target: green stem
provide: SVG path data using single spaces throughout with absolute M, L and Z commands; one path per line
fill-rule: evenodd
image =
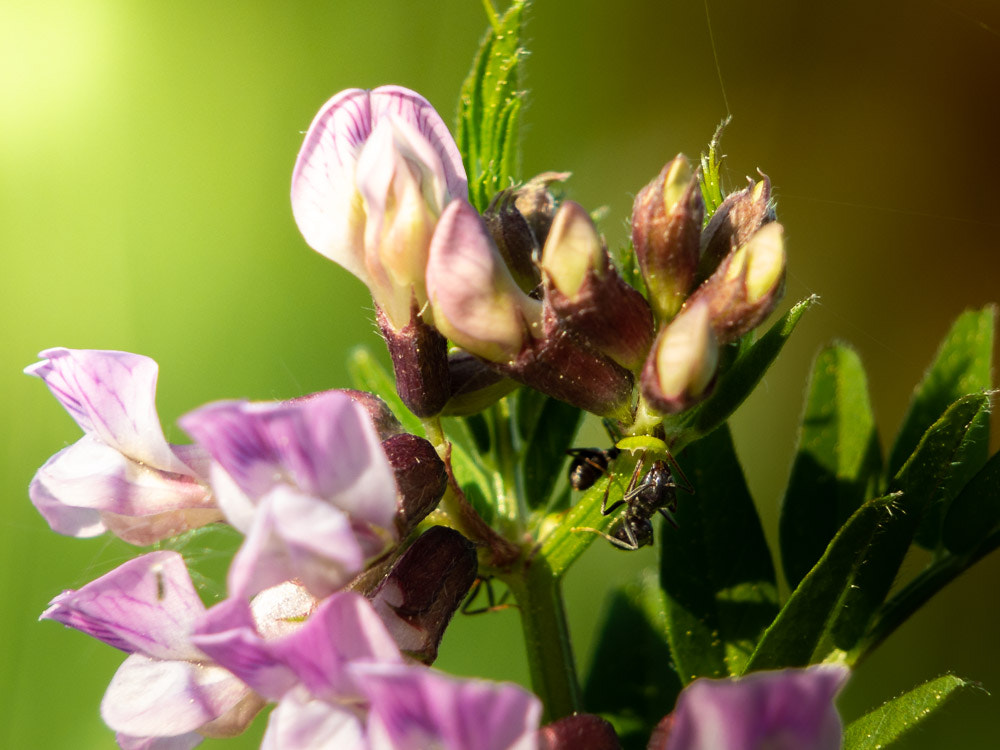
M 536 557 L 510 575 L 502 577 L 514 594 L 519 607 L 533 690 L 543 701 L 546 722 L 557 719 L 581 710 L 581 696 L 558 576 L 553 575 L 544 558 Z

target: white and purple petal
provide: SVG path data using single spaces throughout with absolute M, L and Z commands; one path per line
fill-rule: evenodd
M 665 750 L 714 750 L 721 747 L 730 750 L 839 750 L 842 743 L 842 723 L 833 702 L 850 673 L 845 666 L 819 665 L 807 668 L 752 673 L 742 678 L 721 680 L 697 679 L 683 690 L 673 713 Z
M 151 659 L 140 654 L 133 654 L 125 660 L 112 679 L 101 705 L 102 718 L 114 730 L 133 737 L 172 737 L 192 732 L 223 716 L 243 702 L 250 694 L 251 689 L 222 667 L 184 661 Z
M 132 459 L 156 468 L 176 473 L 193 473 L 176 456 L 166 441 L 155 408 L 155 395 L 158 367 L 155 361 L 147 357 L 126 352 L 98 350 L 76 350 L 59 347 L 40 352 L 41 361 L 25 369 L 25 373 L 41 378 L 64 407 L 84 431 Z
M 305 493 L 328 501 L 357 519 L 384 528 L 390 528 L 396 511 L 396 491 L 393 473 L 366 411 L 342 392 L 329 391 L 310 398 L 287 402 L 253 403 L 234 401 L 211 404 L 182 417 L 180 423 L 213 457 L 250 499 L 258 499 L 279 484 L 290 485 Z
M 533 695 L 514 684 L 455 678 L 422 666 L 357 664 L 352 667 L 370 702 L 368 737 L 371 750 L 389 750 L 402 747 L 444 747 L 450 750 L 536 750 L 542 703 Z
M 208 489 L 192 475 L 166 472 L 131 459 L 91 433 L 55 455 L 38 470 L 29 487 L 29 497 L 55 532 L 79 537 L 94 536 L 113 526 L 116 535 L 134 544 L 147 544 L 223 518 Z
M 189 636 L 197 619 L 203 615 L 205 609 L 193 586 L 182 557 L 177 552 L 159 551 L 140 556 L 75 591 L 67 591 L 54 598 L 39 619 L 52 619 L 79 630 L 123 651 L 164 659 L 201 659 L 204 655 L 190 643 Z M 133 733 L 139 736 L 147 736 L 144 732 Z
M 359 710 L 342 704 L 333 704 L 312 698 L 305 689 L 301 687 L 290 692 L 270 714 L 266 731 L 261 744 L 261 750 L 302 750 L 306 748 L 336 748 L 340 750 L 367 750 L 368 744 L 364 735 L 364 729 Z

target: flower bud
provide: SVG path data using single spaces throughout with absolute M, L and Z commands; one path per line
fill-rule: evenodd
M 556 199 L 549 187 L 553 183 L 566 181 L 570 176 L 570 172 L 544 172 L 533 178 L 515 191 L 515 204 L 520 213 L 524 216 L 533 233 L 537 247 L 542 247 L 546 241 L 556 209 Z
M 433 526 L 416 540 L 396 563 L 374 593 L 372 603 L 402 651 L 419 660 L 429 664 L 436 658 L 438 645 L 448 622 L 461 603 L 476 577 L 477 559 L 474 546 L 457 531 L 443 526 Z
M 746 243 L 761 226 L 775 220 L 774 210 L 770 205 L 771 187 L 769 178 L 761 173 L 762 180 L 740 191 L 729 194 L 715 211 L 701 235 L 701 257 L 697 277 L 703 281 L 713 273 L 725 257 Z
M 542 254 L 541 264 L 545 277 L 545 303 L 550 306 L 565 328 L 592 347 L 605 354 L 624 367 L 635 370 L 640 367 L 648 351 L 653 335 L 652 311 L 643 296 L 620 277 L 587 213 L 579 204 L 569 201 L 561 205 L 555 217 Z
M 536 290 L 540 282 L 540 275 L 533 259 L 537 254 L 538 248 L 534 235 L 525 218 L 516 207 L 512 192 L 508 190 L 497 194 L 483 216 L 486 225 L 500 254 L 516 282 L 522 291 L 532 296 L 536 296 Z
M 382 448 L 393 470 L 398 494 L 397 500 L 396 525 L 400 538 L 405 538 L 413 528 L 436 507 L 447 487 L 448 477 L 445 465 L 428 440 L 408 433 L 400 433 L 382 441 Z
M 661 330 L 646 361 L 641 378 L 642 393 L 647 402 L 660 413 L 675 413 L 690 407 L 707 395 L 716 373 L 719 352 L 717 340 L 712 328 L 709 305 L 704 301 L 692 301 L 674 319 Z
M 704 204 L 697 176 L 693 174 L 687 158 L 679 154 L 675 159 L 667 163 L 656 178 L 640 191 L 634 203 L 632 221 L 632 240 L 654 312 L 660 320 L 669 320 L 677 313 L 693 285 L 698 264 L 701 226 L 704 214 Z
M 517 285 L 499 254 L 477 212 L 468 202 L 455 200 L 444 210 L 431 243 L 427 272 L 427 289 L 436 328 L 455 344 L 490 362 L 502 362 L 514 360 L 540 328 L 541 304 L 527 296 Z
M 366 410 L 380 440 L 384 440 L 403 431 L 402 425 L 383 400 L 377 395 L 364 391 L 349 389 L 340 389 L 340 391 Z M 322 396 L 324 392 L 318 392 L 291 399 L 290 402 L 298 402 L 305 401 Z
M 617 419 L 626 418 L 634 382 L 632 373 L 608 357 L 586 346 L 564 329 L 549 309 L 544 325 L 545 336 L 523 351 L 517 359 L 503 365 L 497 365 L 498 369 L 530 387 L 552 397 L 597 415 Z
M 393 363 L 397 391 L 404 404 L 418 417 L 426 418 L 438 414 L 449 397 L 450 392 L 447 359 L 447 342 L 439 332 L 423 321 L 415 304 L 413 304 L 409 323 L 398 331 L 380 307 L 376 306 L 376 318 Z
M 618 737 L 610 723 L 595 714 L 575 714 L 555 721 L 540 728 L 538 734 L 538 750 L 620 750 L 621 746 Z
M 713 275 L 701 285 L 691 298 L 689 304 L 703 299 L 709 305 L 712 324 L 721 345 L 733 341 L 759 325 L 775 307 L 783 294 L 786 263 L 782 226 L 775 221 L 764 226 L 753 235 L 747 243 L 725 258 Z
M 451 395 L 442 412 L 443 416 L 467 416 L 481 411 L 505 396 L 519 386 L 516 382 L 508 378 L 467 352 L 460 350 L 455 350 L 448 355 L 451 390 Z

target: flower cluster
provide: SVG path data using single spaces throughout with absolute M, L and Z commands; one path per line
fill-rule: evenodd
M 82 538 L 110 531 L 134 545 L 153 544 L 207 524 L 226 523 L 244 536 L 227 574 L 227 598 L 206 609 L 178 552 L 147 552 L 83 587 L 57 596 L 42 616 L 72 626 L 129 654 L 103 698 L 102 714 L 123 748 L 191 748 L 204 738 L 237 735 L 268 702 L 273 704 L 263 748 L 617 748 L 611 726 L 591 715 L 567 717 L 541 728 L 542 704 L 518 686 L 456 679 L 430 669 L 445 627 L 478 575 L 477 548 L 500 538 L 464 501 L 449 464 L 450 445 L 406 432 L 381 398 L 359 391 L 329 391 L 280 402 L 221 401 L 198 408 L 178 420 L 194 444 L 168 445 L 155 410 L 156 363 L 133 353 L 61 349 L 47 349 L 27 372 L 42 379 L 86 434 L 41 467 L 31 484 L 30 498 L 55 531 Z M 411 90 L 391 86 L 341 92 L 322 107 L 307 134 L 291 180 L 293 213 L 307 243 L 366 282 L 394 365 L 399 396 L 417 417 L 476 413 L 521 384 L 627 426 L 640 406 L 662 415 L 685 409 L 708 393 L 718 365 L 718 349 L 760 324 L 780 296 L 785 261 L 780 229 L 770 210 L 767 179 L 727 198 L 707 223 L 698 177 L 679 156 L 635 200 L 632 241 L 648 298 L 625 281 L 586 210 L 571 201 L 558 201 L 551 186 L 568 175 L 550 173 L 500 193 L 482 216 L 467 200 L 467 177 L 456 144 L 431 104 Z M 841 727 L 831 703 L 847 671 L 822 668 L 763 674 L 740 681 L 694 682 L 654 735 L 650 747 L 672 750 L 775 747 L 835 748 Z M 458 515 L 439 511 L 440 526 L 426 520 L 445 495 L 457 499 Z M 533 541 L 499 539 L 530 566 Z

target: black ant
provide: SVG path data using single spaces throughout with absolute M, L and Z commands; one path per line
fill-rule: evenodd
M 569 467 L 568 478 L 569 484 L 574 490 L 583 491 L 591 488 L 601 476 L 605 475 L 611 462 L 620 454 L 620 450 L 614 446 L 608 449 L 586 448 L 569 449 L 566 453 L 574 458 Z
M 609 534 L 588 527 L 578 527 L 577 530 L 586 530 L 598 533 L 618 548 L 633 551 L 653 543 L 652 516 L 659 512 L 675 529 L 678 525 L 673 514 L 677 507 L 676 487 L 693 494 L 693 488 L 661 439 L 648 437 L 622 439 L 614 448 L 602 452 L 595 449 L 578 449 L 578 454 L 570 469 L 570 484 L 574 482 L 574 467 L 587 474 L 586 479 L 594 472 L 598 472 L 586 487 L 593 486 L 600 474 L 607 473 L 607 466 L 623 449 L 636 450 L 643 449 L 644 453 L 637 463 L 621 500 L 607 506 L 611 482 L 605 490 L 601 507 L 601 515 L 608 516 L 622 506 L 626 506 L 624 513 Z M 660 453 L 668 459 L 656 459 L 646 474 L 642 474 L 647 456 L 651 453 Z M 669 464 L 676 467 L 684 483 L 676 483 Z

